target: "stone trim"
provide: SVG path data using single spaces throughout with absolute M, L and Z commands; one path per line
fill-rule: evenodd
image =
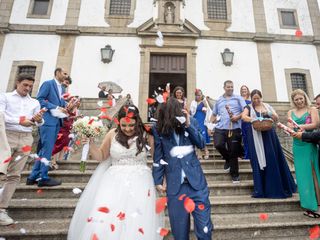
M 69 0 L 68 5 L 66 18 L 65 23 L 66 26 L 78 26 L 79 14 L 80 14 L 81 0 Z
M 187 38 L 183 39 L 172 37 L 166 37 L 165 47 L 160 48 L 156 47 L 154 43 L 154 37 L 146 37 L 142 39 L 140 55 L 140 71 L 139 94 L 139 108 L 141 117 L 143 121 L 147 121 L 147 111 L 146 100 L 148 97 L 149 86 L 150 76 L 150 57 L 152 53 L 161 54 L 182 54 L 186 55 L 187 65 L 187 97 L 188 101 L 194 98 L 194 91 L 193 91 L 196 87 L 196 48 L 194 39 Z M 180 48 L 176 47 L 178 42 L 180 43 Z M 189 46 L 187 47 L 181 47 L 183 46 Z
M 267 35 L 267 29 L 265 12 L 264 5 L 263 1 L 259 0 L 254 0 L 252 1 L 253 5 L 254 18 L 255 24 L 255 28 L 257 33 L 266 33 Z
M 44 19 L 50 19 L 52 10 L 53 2 L 53 0 L 49 0 L 49 6 L 48 4 L 47 14 L 45 15 L 39 15 L 33 14 L 33 11 L 32 13 L 34 7 L 35 1 L 36 0 L 30 0 L 27 16 L 27 18 L 31 18 Z
M 224 30 L 231 26 L 232 18 L 232 9 L 231 0 L 226 0 L 227 10 L 227 19 L 212 19 L 208 17 L 208 11 L 207 1 L 209 0 L 202 0 L 203 5 L 204 21 L 205 25 L 214 31 L 221 30 L 219 31 Z
M 299 27 L 299 23 L 297 14 L 297 10 L 295 9 L 288 9 L 278 8 L 277 10 L 278 14 L 279 24 L 281 29 L 298 29 Z M 282 19 L 282 14 L 281 14 L 283 11 L 292 12 L 294 16 L 296 24 L 296 26 L 292 26 L 284 25 Z
M 320 13 L 319 7 L 320 1 L 319 4 L 317 0 L 308 0 L 308 8 L 312 25 L 313 29 L 313 32 L 316 39 L 320 39 L 320 23 L 319 25 Z
M 62 37 L 61 35 L 57 60 L 56 67 L 61 67 L 63 68 L 70 74 L 72 68 L 72 64 L 74 53 L 74 49 L 76 40 L 76 36 L 68 35 L 63 35 Z
M 264 100 L 269 101 L 277 101 L 277 97 L 275 89 L 276 89 L 274 73 L 273 66 L 271 48 L 271 44 L 266 42 L 257 42 L 257 49 L 259 61 L 260 77 L 261 84 L 261 88 Z
M 287 91 L 289 100 L 290 100 L 290 96 L 293 90 L 292 89 L 291 74 L 293 73 L 297 73 L 305 75 L 306 85 L 308 93 L 307 94 L 311 101 L 312 101 L 314 97 L 313 86 L 310 71 L 309 69 L 291 68 L 287 69 L 284 69 L 286 81 Z
M 35 78 L 35 80 L 32 91 L 32 97 L 36 97 L 39 87 L 40 83 L 42 70 L 43 66 L 43 62 L 39 61 L 13 61 L 10 74 L 6 92 L 10 92 L 14 90 L 16 78 L 18 73 L 19 67 L 20 66 L 22 66 L 27 65 L 36 67 Z
M 105 19 L 108 24 L 112 27 L 125 27 L 134 21 L 134 14 L 136 7 L 136 0 L 131 0 L 131 4 L 130 15 L 126 16 L 118 15 L 111 15 L 109 14 L 110 10 L 110 1 L 112 0 L 105 0 Z
M 11 14 L 14 1 L 15 0 L 1 0 L 0 3 L 0 26 L 7 26 L 9 22 Z

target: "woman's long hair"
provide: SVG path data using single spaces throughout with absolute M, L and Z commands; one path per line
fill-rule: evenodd
M 157 129 L 158 133 L 167 136 L 169 135 L 174 131 L 180 134 L 183 130 L 183 124 L 175 117 L 180 117 L 184 116 L 183 111 L 182 113 L 181 105 L 176 98 L 170 97 L 166 102 L 161 104 L 158 109 L 157 116 Z
M 136 121 L 135 126 L 135 133 L 134 135 L 130 137 L 123 133 L 121 130 L 120 124 L 118 125 L 117 130 L 116 140 L 122 145 L 128 149 L 129 149 L 128 139 L 133 138 L 133 137 L 137 136 L 137 140 L 136 143 L 138 151 L 137 151 L 136 155 L 137 155 L 142 152 L 142 151 L 146 144 L 146 136 L 144 126 L 139 114 L 139 111 L 137 107 L 131 104 L 121 107 L 121 108 L 118 113 L 118 115 L 119 123 L 122 118 L 130 118 L 135 120 Z
M 178 90 L 182 91 L 182 100 L 185 100 L 185 92 L 184 88 L 180 86 L 176 86 L 173 91 L 172 96 L 174 98 L 176 98 L 176 93 Z
M 305 104 L 308 109 L 311 105 L 311 102 L 309 98 L 305 92 L 306 91 L 304 91 L 301 89 L 298 89 L 294 90 L 291 94 L 291 105 L 295 108 L 296 108 L 296 104 L 294 103 L 294 99 L 296 95 L 300 95 L 304 96 Z

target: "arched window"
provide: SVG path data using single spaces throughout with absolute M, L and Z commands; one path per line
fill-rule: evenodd
M 123 16 L 130 15 L 131 5 L 131 0 L 110 0 L 110 4 L 109 13 L 111 15 L 119 15 Z

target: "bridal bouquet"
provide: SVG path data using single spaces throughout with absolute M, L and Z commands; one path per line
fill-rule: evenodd
M 96 117 L 90 117 L 86 116 L 84 117 L 79 119 L 73 123 L 73 132 L 75 132 L 79 138 L 96 138 L 101 136 L 105 133 L 105 129 L 101 120 L 100 120 Z M 89 143 L 85 143 L 83 147 L 80 165 L 80 171 L 84 173 L 86 166 L 86 162 L 89 151 Z

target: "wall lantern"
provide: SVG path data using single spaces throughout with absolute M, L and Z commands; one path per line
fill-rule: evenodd
M 234 52 L 231 52 L 230 49 L 226 48 L 223 53 L 221 53 L 222 58 L 223 62 L 224 65 L 227 66 L 231 66 L 233 63 Z
M 112 49 L 110 45 L 106 45 L 105 47 L 100 49 L 101 53 L 101 61 L 104 63 L 110 63 L 112 61 L 113 55 L 115 51 L 115 50 Z

